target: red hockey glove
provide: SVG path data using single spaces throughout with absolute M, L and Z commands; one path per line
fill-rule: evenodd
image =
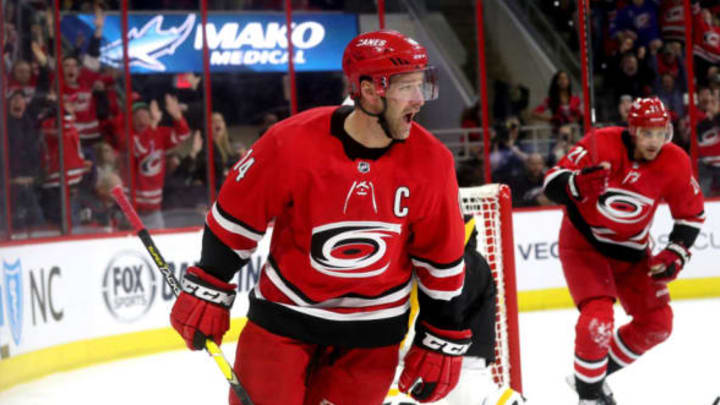
M 188 347 L 192 350 L 198 350 L 204 348 L 206 339 L 210 336 L 219 346 L 223 336 L 229 327 L 229 311 L 234 301 L 236 285 L 224 282 L 210 275 L 201 269 L 193 266 L 189 268 L 182 281 L 182 291 L 175 302 L 170 315 L 171 324 L 185 340 Z
M 667 247 L 656 255 L 650 258 L 649 264 L 650 270 L 649 274 L 654 280 L 667 283 L 676 279 L 680 271 L 690 258 L 691 254 L 687 248 L 680 244 L 676 243 L 669 243 Z
M 605 166 L 601 165 L 586 167 L 579 171 L 574 172 L 570 177 L 568 183 L 568 191 L 570 195 L 574 200 L 582 202 L 588 199 L 592 201 L 596 200 L 600 195 L 604 193 L 607 187 L 610 173 L 609 169 Z
M 472 332 L 468 330 L 456 331 L 438 329 L 423 322 L 416 328 L 416 334 L 413 344 L 404 359 L 404 368 L 398 383 L 400 391 L 410 394 L 418 402 L 430 402 L 437 401 L 445 397 L 457 384 L 460 376 L 462 364 L 462 355 L 470 348 Z

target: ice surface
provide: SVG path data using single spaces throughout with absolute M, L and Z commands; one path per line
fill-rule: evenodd
M 53 375 L 21 385 L 0 393 L 0 405 L 34 405 L 63 404 L 84 405 L 171 404 L 176 405 L 227 404 L 227 384 L 214 363 L 204 352 L 193 352 L 182 350 L 137 358 L 121 360 Z M 720 392 L 720 299 L 674 301 L 675 319 L 673 333 L 669 340 L 649 352 L 630 367 L 610 377 L 609 382 L 620 405 L 711 405 Z M 521 313 L 520 322 L 524 391 L 531 405 L 577 404 L 577 399 L 563 379 L 572 372 L 575 310 L 558 310 Z M 234 343 L 222 345 L 227 358 L 231 361 L 234 355 Z M 617 326 L 628 319 L 617 309 Z

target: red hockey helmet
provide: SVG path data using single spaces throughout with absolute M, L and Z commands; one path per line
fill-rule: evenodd
M 432 100 L 438 97 L 437 81 L 434 68 L 428 66 L 428 58 L 426 49 L 416 41 L 398 32 L 390 30 L 381 30 L 361 34 L 353 39 L 345 48 L 342 64 L 344 73 L 348 77 L 350 88 L 350 95 L 354 100 L 360 95 L 360 81 L 366 79 L 370 80 L 375 84 L 378 94 L 385 96 L 385 92 L 389 86 L 391 76 L 402 73 L 418 72 L 420 71 L 425 73 L 422 89 L 423 100 Z
M 673 134 L 670 116 L 667 110 L 660 99 L 656 97 L 640 98 L 635 99 L 630 108 L 628 115 L 629 132 L 635 137 L 638 128 L 648 128 L 650 127 L 657 128 L 661 127 L 666 129 L 665 142 L 670 142 Z

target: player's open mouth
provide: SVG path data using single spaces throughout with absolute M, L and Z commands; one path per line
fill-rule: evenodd
M 414 113 L 408 113 L 403 116 L 405 121 L 405 122 L 409 124 L 412 120 L 414 116 Z

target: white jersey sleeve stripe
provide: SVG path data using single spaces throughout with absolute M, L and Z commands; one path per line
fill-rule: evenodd
M 211 214 L 213 218 L 222 228 L 228 232 L 242 236 L 253 241 L 258 242 L 261 240 L 263 235 L 250 230 L 240 225 L 225 218 L 220 212 L 217 208 L 217 201 L 213 206 L 211 210 Z
M 423 261 L 418 260 L 413 258 L 411 261 L 413 265 L 417 267 L 421 267 L 427 269 L 432 276 L 438 278 L 443 278 L 450 277 L 454 276 L 463 272 L 464 266 L 464 261 L 462 260 L 457 264 L 451 267 L 447 268 L 440 268 L 432 266 L 431 264 Z
M 462 284 L 458 289 L 454 290 L 447 291 L 437 290 L 430 289 L 423 284 L 421 278 L 416 278 L 418 284 L 418 288 L 431 298 L 438 300 L 449 301 L 453 298 L 460 295 L 462 291 Z
M 543 188 L 544 186 L 544 189 L 547 185 L 549 183 L 554 179 L 560 175 L 564 173 L 571 173 L 573 172 L 567 169 L 557 169 L 556 171 L 548 175 L 544 180 Z

